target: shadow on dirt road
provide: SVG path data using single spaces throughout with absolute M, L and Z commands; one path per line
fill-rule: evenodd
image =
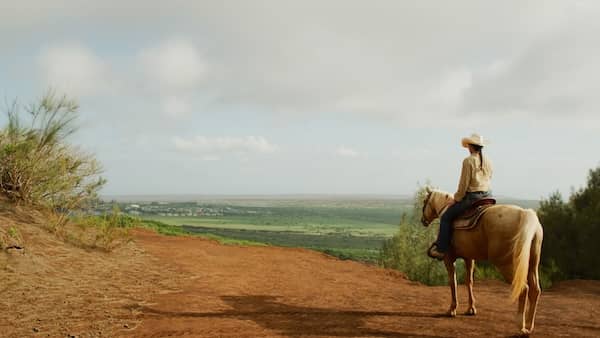
M 181 317 L 198 318 L 231 318 L 241 320 L 251 320 L 266 329 L 273 330 L 282 335 L 294 337 L 299 336 L 326 336 L 349 337 L 446 337 L 441 335 L 420 335 L 415 332 L 408 332 L 404 333 L 373 329 L 366 327 L 365 320 L 374 317 L 398 317 L 400 321 L 402 317 L 421 318 L 439 318 L 439 314 L 429 313 L 407 312 L 363 311 L 354 311 L 305 307 L 286 304 L 278 301 L 278 297 L 258 295 L 249 296 L 222 296 L 221 299 L 233 309 L 219 312 L 175 312 L 163 311 L 146 306 L 136 307 L 136 310 L 141 311 L 148 316 L 170 317 L 175 318 Z

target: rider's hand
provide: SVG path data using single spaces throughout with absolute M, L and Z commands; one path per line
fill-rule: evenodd
M 455 204 L 456 202 L 457 204 L 457 201 L 453 199 L 452 199 L 448 202 L 447 206 L 449 207 Z

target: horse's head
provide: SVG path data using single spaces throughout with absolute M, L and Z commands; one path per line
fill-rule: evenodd
M 436 218 L 433 214 L 433 208 L 429 205 L 433 192 L 429 186 L 427 186 L 426 189 L 426 196 L 423 202 L 422 214 L 421 221 L 422 225 L 426 227 L 430 225 L 430 223 Z
M 430 187 L 426 187 L 426 196 L 423 203 L 421 223 L 426 227 L 430 225 L 432 221 L 439 217 L 441 212 L 443 211 L 448 204 L 448 201 L 453 197 L 449 194 L 441 191 L 433 190 Z

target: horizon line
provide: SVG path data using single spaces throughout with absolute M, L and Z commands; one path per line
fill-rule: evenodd
M 193 194 L 189 193 L 183 194 L 172 193 L 168 194 L 99 194 L 101 200 L 134 201 L 182 201 L 205 200 L 245 199 L 271 199 L 275 198 L 280 199 L 359 199 L 369 198 L 374 199 L 412 199 L 415 194 L 387 194 L 365 193 L 312 193 L 258 194 Z M 496 198 L 503 199 L 525 201 L 540 201 L 540 199 L 515 197 L 511 196 L 497 195 Z

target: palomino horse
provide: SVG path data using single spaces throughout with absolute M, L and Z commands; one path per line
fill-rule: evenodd
M 526 209 L 511 205 L 496 205 L 490 207 L 480 219 L 476 227 L 468 230 L 453 230 L 451 248 L 444 258 L 444 262 L 447 270 L 452 299 L 447 315 L 454 317 L 456 315 L 457 301 L 455 262 L 457 258 L 463 258 L 466 266 L 466 284 L 468 292 L 469 306 L 466 315 L 476 315 L 475 301 L 473 295 L 474 260 L 487 260 L 496 266 L 507 281 L 511 283 L 511 301 L 519 300 L 518 317 L 521 333 L 527 335 L 533 331 L 537 305 L 541 290 L 539 283 L 538 272 L 543 234 L 543 230 L 534 210 Z M 423 225 L 427 226 L 436 218 L 440 217 L 446 209 L 448 204 L 453 198 L 451 194 L 440 191 L 433 191 L 427 187 L 427 196 L 424 202 L 422 220 Z

